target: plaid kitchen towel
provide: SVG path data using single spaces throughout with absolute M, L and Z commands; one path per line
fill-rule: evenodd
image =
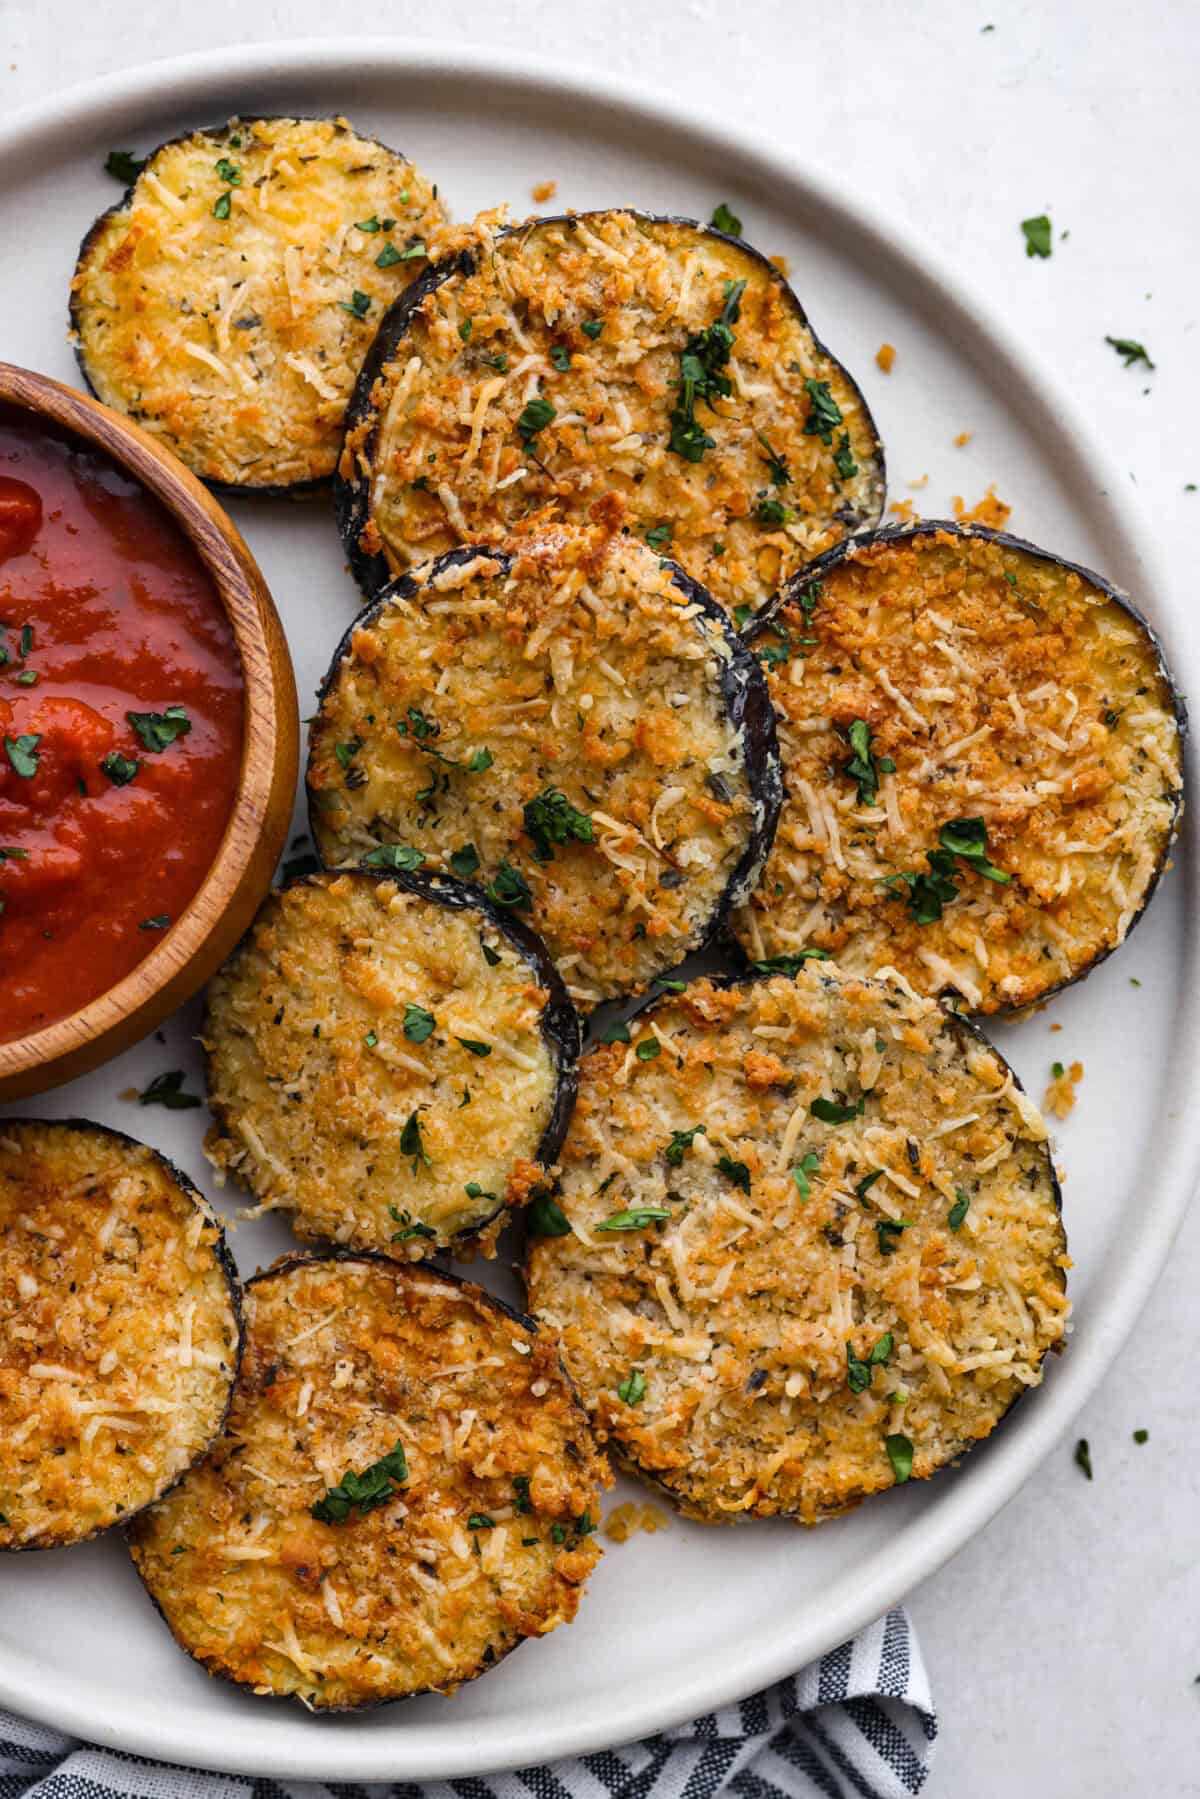
M 846 1644 L 767 1690 L 673 1731 L 621 1748 L 503 1775 L 426 1783 L 341 1787 L 199 1773 L 92 1746 L 0 1711 L 0 1799 L 330 1799 L 455 1799 L 762 1799 L 904 1799 L 922 1790 L 930 1768 L 938 1728 L 928 1679 L 910 1621 L 899 1607 Z

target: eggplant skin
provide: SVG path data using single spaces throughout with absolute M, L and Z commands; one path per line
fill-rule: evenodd
M 382 1252 L 334 1248 L 285 1253 L 245 1282 L 248 1293 L 303 1269 L 354 1265 L 378 1268 L 395 1278 L 430 1275 L 441 1285 L 457 1288 L 512 1325 L 545 1343 L 548 1334 L 538 1321 L 500 1298 L 441 1265 L 399 1263 Z M 336 1717 L 401 1704 L 430 1693 L 446 1693 L 446 1689 L 430 1685 L 404 1694 L 366 1697 L 357 1702 L 315 1705 L 297 1692 L 286 1693 L 256 1686 L 221 1667 L 213 1666 L 175 1627 L 146 1578 L 139 1555 L 138 1530 L 130 1529 L 126 1534 L 127 1544 L 145 1592 L 179 1648 L 217 1681 L 278 1705 L 298 1704 L 313 1717 Z M 553 1367 L 566 1398 L 577 1436 L 565 1448 L 569 1456 L 578 1441 L 600 1485 L 612 1484 L 604 1458 L 599 1454 L 587 1412 L 558 1354 L 553 1355 Z M 529 1640 L 520 1634 L 498 1648 L 490 1643 L 478 1666 L 458 1679 L 447 1697 L 492 1670 Z
M 473 912 L 483 926 L 508 942 L 529 968 L 534 981 L 547 994 L 540 1021 L 541 1034 L 554 1068 L 553 1102 L 533 1158 L 546 1173 L 556 1164 L 568 1129 L 578 1090 L 578 1063 L 582 1041 L 582 1024 L 562 978 L 540 938 L 520 921 L 493 904 L 483 892 L 447 874 L 358 866 L 297 876 L 273 890 L 272 897 L 303 886 L 323 886 L 328 874 L 348 873 L 359 879 L 392 885 L 422 901 L 455 912 Z M 216 1056 L 213 1044 L 218 1034 L 210 1000 L 206 1005 L 200 1036 L 205 1056 L 208 1103 L 214 1123 L 205 1147 L 221 1161 L 220 1145 L 238 1143 L 233 1108 L 216 1097 Z M 453 1254 L 468 1260 L 482 1250 L 490 1254 L 489 1239 L 509 1214 L 510 1206 L 501 1198 L 493 1211 L 468 1228 L 432 1244 L 428 1255 Z M 253 940 L 257 919 L 227 959 L 226 967 L 233 965 Z M 344 1252 L 360 1259 L 378 1252 L 363 1248 Z
M 426 299 L 452 277 L 473 275 L 478 265 L 477 252 L 466 248 L 429 265 L 393 303 L 381 321 L 345 411 L 345 447 L 334 479 L 335 513 L 352 574 L 368 600 L 376 598 L 395 576 L 383 551 L 363 543 L 372 515 L 373 464 L 378 446 L 378 420 L 375 416 L 374 390 Z M 495 234 L 497 241 L 558 225 L 569 231 L 619 212 L 649 226 L 679 226 L 728 245 L 764 273 L 800 327 L 810 335 L 814 351 L 844 381 L 861 409 L 862 424 L 870 445 L 873 489 L 869 503 L 836 516 L 848 532 L 870 530 L 879 523 L 886 499 L 886 460 L 878 429 L 861 389 L 845 366 L 817 336 L 800 301 L 784 275 L 768 257 L 747 242 L 692 218 L 627 207 L 596 209 L 583 213 L 538 216 L 509 226 Z M 365 434 L 351 447 L 365 426 Z
M 226 1289 L 236 1335 L 225 1402 L 220 1418 L 206 1442 L 198 1448 L 189 1467 L 182 1469 L 141 1505 L 108 1524 L 70 1538 L 0 1545 L 0 1554 L 24 1554 L 60 1548 L 92 1540 L 110 1531 L 123 1530 L 177 1487 L 194 1465 L 203 1460 L 223 1435 L 231 1409 L 245 1345 L 245 1320 L 242 1300 L 243 1288 L 220 1218 L 189 1176 L 162 1152 L 113 1127 L 78 1117 L 50 1120 L 21 1116 L 5 1117 L 0 1130 L 62 1128 L 91 1134 L 116 1146 L 148 1154 L 193 1203 L 196 1210 L 217 1227 L 211 1252 Z
M 144 167 L 152 167 L 164 153 L 185 147 L 197 140 L 212 139 L 221 149 L 229 132 L 261 125 L 333 125 L 340 136 L 350 135 L 402 165 L 423 188 L 425 179 L 407 157 L 372 134 L 358 130 L 344 120 L 300 112 L 287 114 L 245 114 L 176 134 L 150 149 L 142 160 Z M 141 421 L 141 414 L 102 392 L 84 341 L 84 309 L 78 286 L 100 247 L 111 222 L 131 204 L 137 184 L 136 177 L 116 201 L 99 214 L 81 240 L 69 297 L 68 312 L 69 333 L 84 388 L 98 400 Z M 329 492 L 332 472 L 289 481 L 235 481 L 216 478 L 181 457 L 215 495 L 226 500 L 240 497 L 306 499 Z M 173 437 L 155 433 L 171 452 L 180 456 Z M 390 242 L 391 238 L 368 238 L 372 244 Z
M 978 525 L 932 518 L 849 537 L 825 552 L 787 582 L 773 601 L 756 617 L 745 634 L 752 650 L 774 629 L 786 607 L 797 605 L 806 592 L 870 552 L 875 546 L 917 544 L 927 538 L 948 537 L 964 542 L 992 545 L 1076 579 L 1095 590 L 1127 616 L 1145 641 L 1168 702 L 1167 712 L 1177 727 L 1180 758 L 1180 782 L 1173 795 L 1170 819 L 1148 885 L 1120 940 L 1101 947 L 1073 972 L 1038 991 L 1032 998 L 990 1003 L 983 1009 L 990 1017 L 1017 1017 L 1085 978 L 1121 947 L 1144 915 L 1167 867 L 1182 821 L 1185 799 L 1183 767 L 1189 724 L 1187 705 L 1170 670 L 1161 638 L 1126 593 L 1097 572 L 1013 534 Z M 727 937 L 726 947 L 741 959 L 743 967 L 751 964 L 741 923 L 736 924 L 736 939 Z M 762 908 L 769 924 L 770 907 Z
M 710 909 L 690 927 L 688 942 L 682 941 L 686 922 L 681 920 L 673 960 L 696 952 L 721 937 L 735 908 L 742 904 L 757 882 L 772 846 L 783 802 L 783 785 L 774 711 L 763 669 L 724 610 L 701 585 L 668 557 L 655 558 L 694 613 L 716 671 L 721 704 L 729 726 L 739 740 L 750 812 L 745 840 Z M 483 556 L 497 567 L 496 580 L 512 576 L 521 548 L 515 539 L 505 548 L 466 543 L 444 553 L 422 569 L 391 581 L 344 632 L 317 692 L 320 722 L 311 733 L 307 782 L 310 834 L 325 869 L 356 866 L 350 854 L 340 855 L 328 849 L 329 830 L 320 806 L 321 790 L 312 781 L 314 754 L 327 735 L 324 715 L 360 634 L 373 628 L 390 608 L 416 599 L 444 573 L 471 565 Z M 643 983 L 642 973 L 620 987 L 612 987 L 608 997 L 617 997 Z M 496 914 L 482 884 L 467 889 Z M 545 924 L 549 954 L 555 953 L 553 922 Z M 666 971 L 665 965 L 643 974 L 647 981 Z M 447 852 L 448 844 L 426 852 L 433 858 Z M 479 874 L 480 884 L 491 877 L 486 866 Z M 413 847 L 422 848 L 422 833 L 418 833 Z M 369 744 L 362 757 L 369 761 Z

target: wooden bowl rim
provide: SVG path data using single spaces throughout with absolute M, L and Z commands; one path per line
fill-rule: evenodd
M 53 1063 L 98 1041 L 159 995 L 203 949 L 252 862 L 272 785 L 279 736 L 279 693 L 274 680 L 251 682 L 246 671 L 255 664 L 271 667 L 271 640 L 262 602 L 270 592 L 240 531 L 194 475 L 140 426 L 97 401 L 49 377 L 0 360 L 0 403 L 66 432 L 108 457 L 152 494 L 184 534 L 211 579 L 232 629 L 243 676 L 243 728 L 241 761 L 234 801 L 211 866 L 194 895 L 164 936 L 124 978 L 79 1009 L 29 1035 L 0 1044 L 0 1082 Z M 230 552 L 226 559 L 217 555 L 214 535 Z

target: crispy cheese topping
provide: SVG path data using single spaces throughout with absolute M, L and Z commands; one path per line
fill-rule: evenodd
M 591 1532 L 607 1476 L 551 1344 L 478 1289 L 432 1271 L 356 1258 L 286 1261 L 247 1288 L 247 1354 L 226 1434 L 212 1454 L 169 1498 L 146 1514 L 131 1542 L 136 1565 L 178 1642 L 209 1669 L 261 1692 L 293 1695 L 314 1709 L 343 1709 L 429 1690 L 446 1693 L 486 1670 L 518 1643 L 571 1620 L 598 1553 Z M 390 1495 L 332 1518 L 323 1500 L 346 1476 L 382 1462 L 394 1471 Z
M 220 1228 L 204 1202 L 154 1151 L 99 1126 L 13 1120 L 0 1122 L 0 1550 L 74 1543 L 131 1515 L 161 1494 L 204 1450 L 221 1428 L 237 1368 L 239 1329 Z
M 772 761 L 740 722 L 747 683 L 759 688 L 757 671 L 713 610 L 675 585 L 671 567 L 617 529 L 621 508 L 613 502 L 584 532 L 545 525 L 510 543 L 511 558 L 481 554 L 427 567 L 351 635 L 311 732 L 308 777 L 318 849 L 326 864 L 350 864 L 386 842 L 413 846 L 433 865 L 478 881 L 543 935 L 574 996 L 590 1001 L 628 990 L 675 963 L 706 939 L 731 887 L 746 891 L 776 798 Z
M 692 1515 L 715 1523 L 782 1513 L 812 1524 L 895 1482 L 889 1438 L 908 1438 L 915 1477 L 927 1477 L 991 1431 L 1018 1393 L 1037 1383 L 1046 1349 L 1062 1346 L 1066 1316 L 1063 1236 L 1044 1125 L 998 1056 L 934 1001 L 811 966 L 794 981 L 779 976 L 724 988 L 698 981 L 639 1020 L 663 1047 L 653 1060 L 617 1044 L 587 1056 L 558 1199 L 570 1230 L 534 1241 L 528 1270 L 534 1313 L 561 1333 L 564 1359 L 604 1440 Z M 617 1209 L 646 1222 L 612 1233 L 603 1224 Z M 668 1148 L 695 1131 L 678 1161 Z
M 205 1040 L 209 1056 L 209 1102 L 217 1122 L 205 1145 L 214 1167 L 248 1187 L 262 1210 L 285 1210 L 299 1235 L 418 1259 L 525 1203 L 544 1177 L 539 1157 L 555 1111 L 565 1044 L 552 1043 L 543 1028 L 550 999 L 527 958 L 475 907 L 457 908 L 365 874 L 305 878 L 268 898 L 247 940 L 209 985 Z
M 377 326 L 391 300 L 425 264 L 423 248 L 445 215 L 426 179 L 399 154 L 355 132 L 344 119 L 234 119 L 221 130 L 194 133 L 164 145 L 148 159 L 129 196 L 99 220 L 83 246 L 72 289 L 72 317 L 86 374 L 101 400 L 133 416 L 204 479 L 251 487 L 297 484 L 332 475 L 340 445 L 344 409 Z
M 883 503 L 882 461 L 872 421 L 853 382 L 816 339 L 780 272 L 748 248 L 694 225 L 618 211 L 541 220 L 499 236 L 481 222 L 466 260 L 428 296 L 407 323 L 348 436 L 340 474 L 358 485 L 365 510 L 353 523 L 354 547 L 369 557 L 381 551 L 396 574 L 465 540 L 497 541 L 534 509 L 546 505 L 577 521 L 606 490 L 620 493 L 636 534 L 658 532 L 672 554 L 729 609 L 759 606 L 799 565 L 852 530 L 877 522 Z
M 736 920 L 737 934 L 753 959 L 818 947 L 857 973 L 894 966 L 920 991 L 952 991 L 973 1011 L 1030 1005 L 1120 944 L 1145 905 L 1171 843 L 1181 798 L 1181 741 L 1168 678 L 1150 634 L 1128 610 L 1080 574 L 1013 543 L 935 528 L 857 549 L 794 599 L 754 646 L 765 663 L 777 713 L 788 798 L 760 887 Z M 946 828 L 958 822 L 981 834 L 992 875 L 969 858 L 956 860 L 939 917 L 912 886 L 935 871 Z M 879 782 L 870 794 L 847 773 L 855 721 L 868 729 Z

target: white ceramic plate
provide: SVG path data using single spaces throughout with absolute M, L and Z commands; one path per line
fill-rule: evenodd
M 1198 1024 L 1194 952 L 1183 926 L 1196 878 L 1194 833 L 1130 946 L 1038 1016 L 995 1034 L 1037 1098 L 1054 1057 L 1086 1061 L 1085 1103 L 1060 1133 L 1077 1324 L 1069 1353 L 996 1436 L 953 1473 L 894 1492 L 815 1532 L 765 1523 L 720 1533 L 674 1519 L 669 1532 L 610 1547 L 572 1627 L 531 1645 L 450 1701 L 430 1697 L 350 1719 L 325 1719 L 215 1683 L 176 1650 L 141 1589 L 117 1535 L 76 1550 L 0 1559 L 0 1702 L 96 1741 L 183 1763 L 286 1778 L 421 1780 L 528 1764 L 636 1738 L 749 1692 L 829 1648 L 887 1608 L 979 1531 L 1060 1438 L 1124 1339 L 1162 1264 L 1189 1195 L 1200 1141 L 1200 1112 L 1185 1105 Z M 706 218 L 717 201 L 730 201 L 756 245 L 788 255 L 794 283 L 820 334 L 863 384 L 887 446 L 893 497 L 927 473 L 916 504 L 943 516 L 955 491 L 972 502 L 994 481 L 1021 535 L 1096 568 L 1129 589 L 1172 646 L 1172 618 L 1154 545 L 1096 444 L 1056 396 L 1054 382 L 924 247 L 874 214 L 868 202 L 790 164 L 746 134 L 611 78 L 583 77 L 523 57 L 378 41 L 312 43 L 198 56 L 111 78 L 46 104 L 0 129 L 0 310 L 5 357 L 70 381 L 77 378 L 65 334 L 67 289 L 79 237 L 118 190 L 100 166 L 110 147 L 145 149 L 184 128 L 243 112 L 341 112 L 419 161 L 460 219 L 503 200 L 524 215 L 535 182 L 557 179 L 559 206 L 623 205 Z M 275 593 L 290 639 L 302 694 L 312 691 L 356 603 L 327 503 L 233 505 Z M 198 1086 L 194 1007 L 114 1064 L 21 1110 L 97 1118 L 149 1138 L 214 1191 L 200 1151 L 205 1114 L 136 1111 L 118 1095 L 167 1067 L 186 1066 Z M 283 1227 L 239 1226 L 233 1243 L 244 1271 L 286 1246 Z M 884 339 L 901 347 L 894 374 L 883 378 L 872 359 Z M 951 445 L 963 429 L 975 434 L 968 453 Z

